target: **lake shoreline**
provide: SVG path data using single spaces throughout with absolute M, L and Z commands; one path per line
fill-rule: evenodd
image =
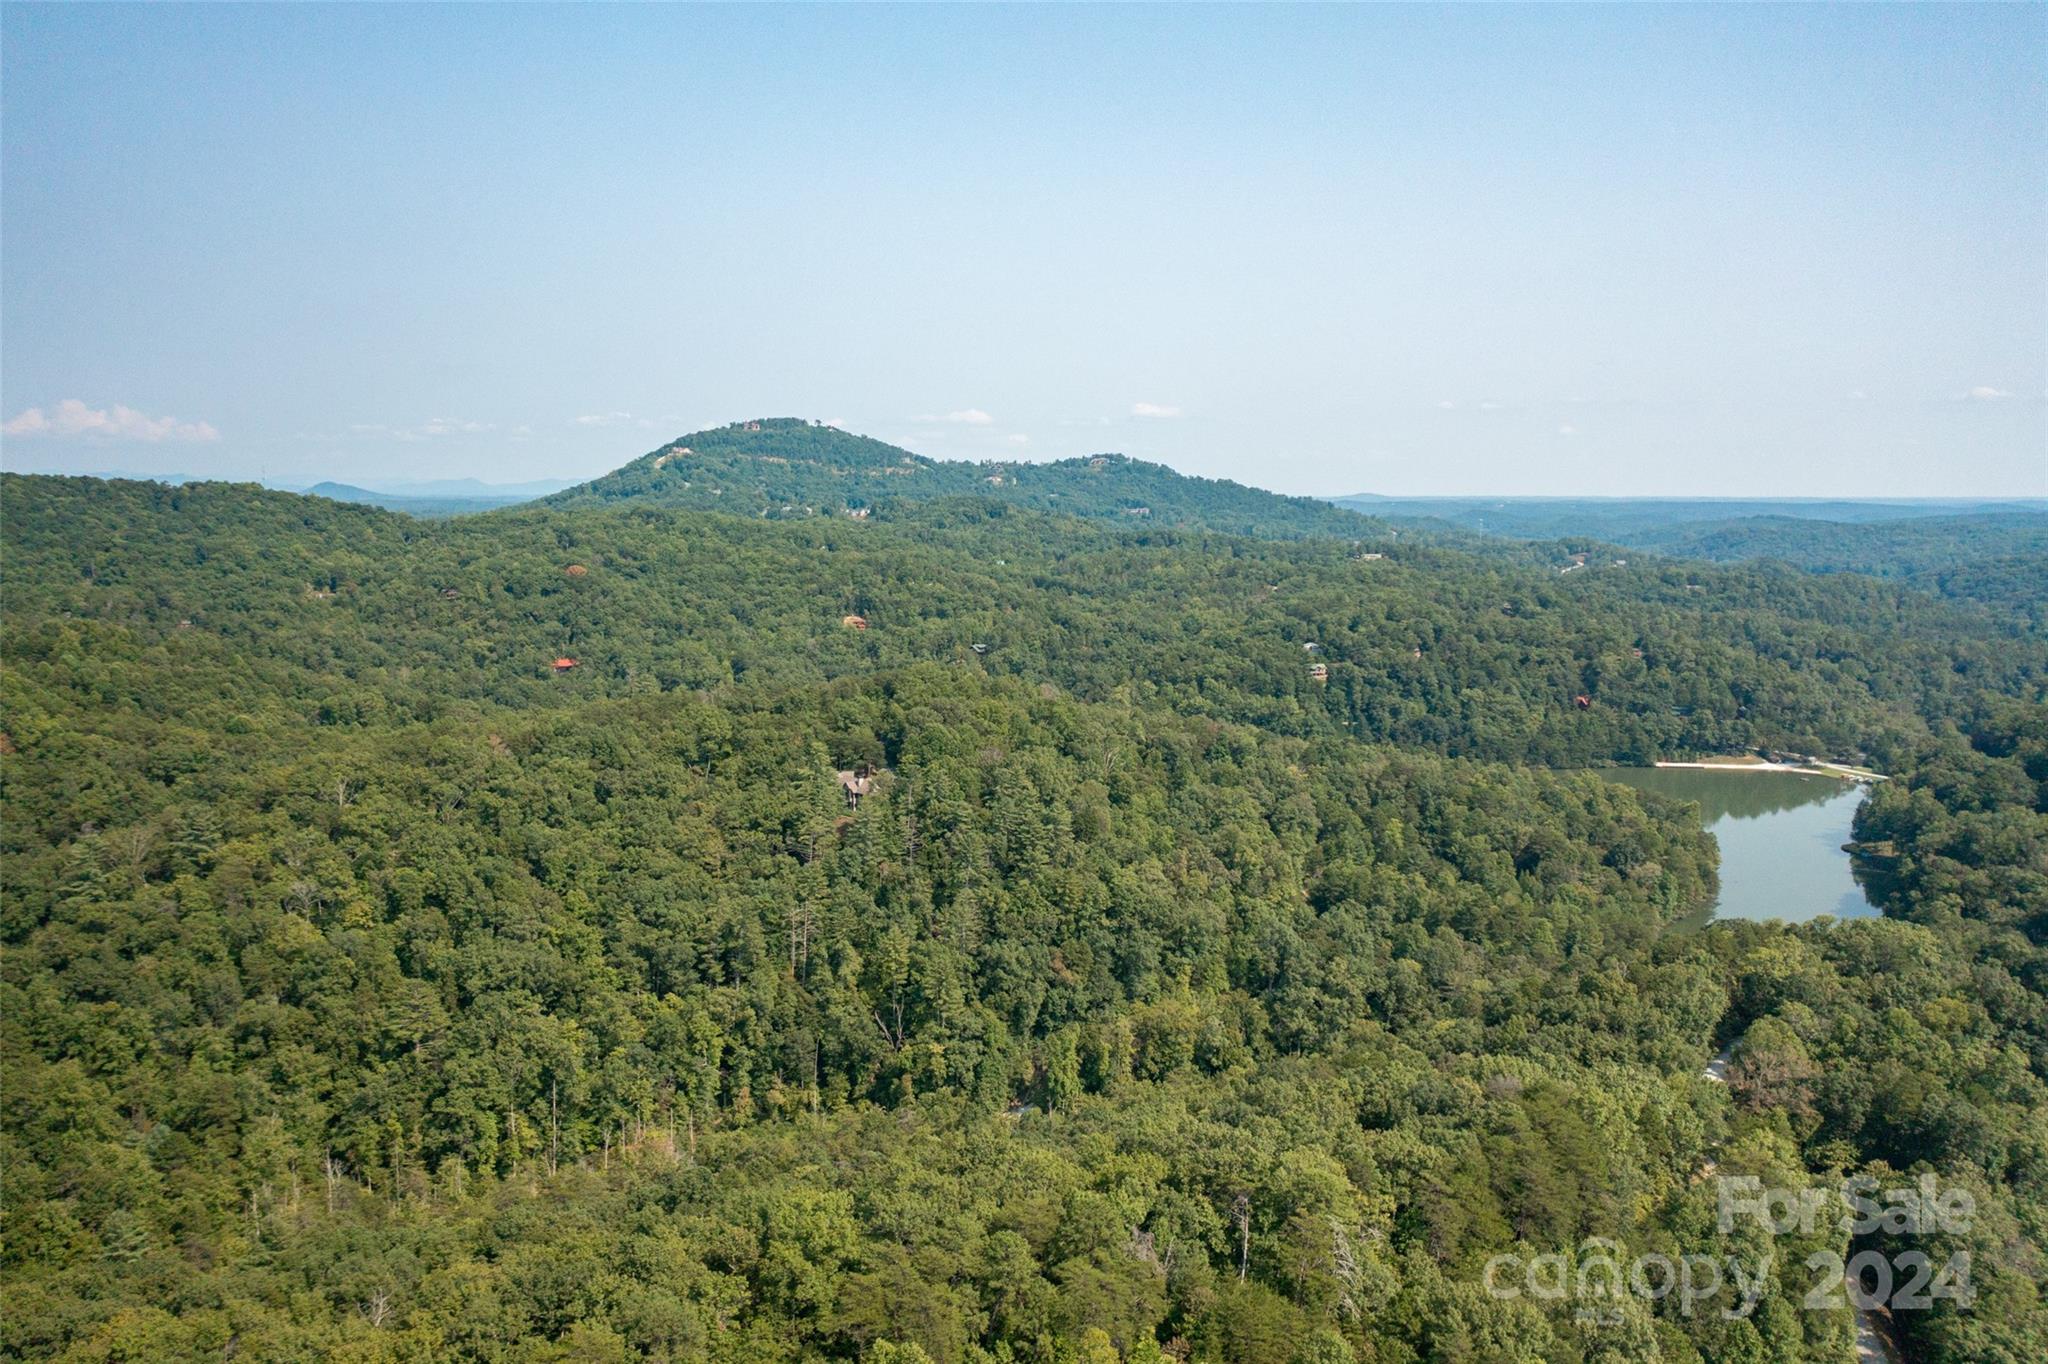
M 1792 764 L 1759 760 L 1708 760 L 1689 761 L 1657 760 L 1652 766 L 1662 769 L 1681 769 L 1744 773 L 1757 772 L 1785 773 L 1828 777 L 1851 782 L 1870 783 L 1886 780 L 1884 775 L 1865 769 L 1829 763 Z

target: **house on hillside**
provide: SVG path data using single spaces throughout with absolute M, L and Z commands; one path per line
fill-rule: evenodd
M 869 622 L 865 617 L 858 614 L 848 614 L 842 617 L 841 623 L 843 627 L 863 632 L 869 628 Z
M 552 665 L 554 671 L 558 674 L 566 673 L 579 665 L 576 659 L 564 656 L 555 658 Z
M 837 770 L 835 777 L 843 791 L 849 808 L 857 808 L 860 800 L 873 792 L 876 785 L 876 773 L 865 763 L 852 770 Z
M 1318 662 L 1309 666 L 1309 675 L 1312 681 L 1320 683 L 1326 683 L 1328 679 L 1328 668 L 1326 664 Z

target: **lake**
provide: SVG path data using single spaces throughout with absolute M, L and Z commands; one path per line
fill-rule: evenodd
M 1716 918 L 1803 921 L 1825 914 L 1841 918 L 1876 916 L 1879 912 L 1866 895 L 1851 858 L 1841 847 L 1852 838 L 1852 818 L 1865 793 L 1860 785 L 1832 778 L 1780 772 L 1718 772 L 1698 768 L 1601 769 L 1600 775 L 1652 793 L 1698 804 L 1706 830 L 1714 835 L 1720 847 L 1720 892 L 1713 905 L 1681 922 L 1689 927 Z

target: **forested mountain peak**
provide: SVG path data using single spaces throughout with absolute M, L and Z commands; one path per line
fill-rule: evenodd
M 707 457 L 729 456 L 754 459 L 765 463 L 796 462 L 839 468 L 867 469 L 933 465 L 937 462 L 898 446 L 817 420 L 793 417 L 765 417 L 739 421 L 682 435 L 626 467 L 660 467 L 701 454 Z
M 646 497 L 668 502 L 697 500 L 683 496 L 718 474 L 742 478 L 750 471 L 766 479 L 777 466 L 800 465 L 829 476 L 925 468 L 937 462 L 902 448 L 807 418 L 781 417 L 749 419 L 683 434 L 606 475 L 556 494 L 548 500 L 569 505 L 629 497 Z
M 1134 525 L 1177 524 L 1273 538 L 1320 535 L 1354 538 L 1375 530 L 1374 521 L 1315 499 L 1286 496 L 1232 482 L 1185 475 L 1166 465 L 1110 453 L 1089 453 L 1052 462 L 936 460 L 879 440 L 800 418 L 760 418 L 684 435 L 611 473 L 545 499 L 556 506 L 584 506 L 633 500 L 777 519 L 841 516 L 862 520 L 944 498 L 974 497 L 1074 516 L 1107 518 Z

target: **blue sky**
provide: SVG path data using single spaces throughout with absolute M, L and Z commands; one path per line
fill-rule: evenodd
M 375 482 L 469 475 L 497 481 L 594 475 L 687 430 L 756 414 L 823 417 L 943 458 L 1051 458 L 1111 449 L 1296 493 L 2048 494 L 2048 7 L 891 8 L 6 6 L 0 13 L 0 406 L 6 467 Z

